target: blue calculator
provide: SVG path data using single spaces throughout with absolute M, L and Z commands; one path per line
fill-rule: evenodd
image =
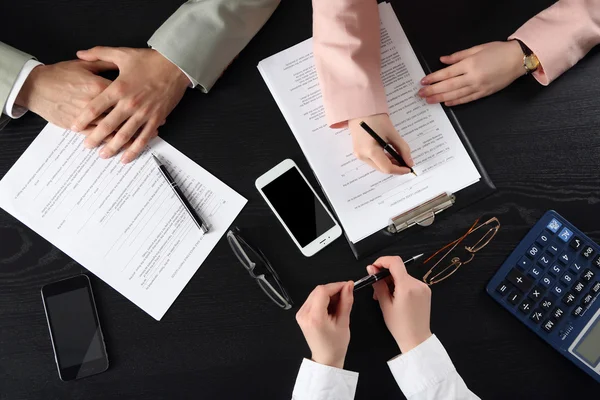
M 493 298 L 558 351 L 600 383 L 600 302 L 597 297 L 600 292 L 600 247 L 560 215 L 551 209 L 544 215 L 529 232 L 504 263 L 488 284 L 487 291 Z

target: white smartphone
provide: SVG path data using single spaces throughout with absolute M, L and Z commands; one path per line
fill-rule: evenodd
M 294 162 L 290 159 L 286 159 L 264 174 L 256 180 L 256 186 L 259 191 L 302 253 L 309 258 L 339 237 L 343 231 Z

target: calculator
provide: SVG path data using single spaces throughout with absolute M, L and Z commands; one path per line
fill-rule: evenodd
M 550 210 L 538 221 L 499 269 L 487 286 L 487 292 L 505 308 L 558 351 L 600 383 L 600 302 L 597 297 L 600 292 L 600 247 L 555 211 Z

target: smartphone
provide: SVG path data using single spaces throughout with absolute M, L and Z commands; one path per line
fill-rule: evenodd
M 56 362 L 60 379 L 66 381 L 83 378 L 106 371 L 109 365 L 106 349 L 89 278 L 82 274 L 77 276 L 55 282 L 42 287 L 41 292 Z
M 338 238 L 342 232 L 341 228 L 310 185 L 295 163 L 291 159 L 286 159 L 257 179 L 256 186 L 259 191 L 293 240 L 296 245 L 306 257 L 310 257 Z

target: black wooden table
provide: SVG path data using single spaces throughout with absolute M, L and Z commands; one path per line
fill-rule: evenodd
M 86 270 L 4 211 L 0 211 L 0 399 L 289 399 L 301 359 L 310 354 L 295 320 L 295 311 L 316 284 L 362 277 L 367 260 L 355 261 L 346 242 L 342 238 L 311 259 L 302 256 L 254 188 L 254 179 L 284 158 L 291 157 L 310 176 L 306 160 L 255 67 L 260 60 L 311 36 L 311 5 L 309 0 L 284 0 L 271 19 L 228 70 L 209 95 L 190 90 L 161 130 L 161 136 L 250 200 L 236 222 L 264 250 L 287 285 L 298 306 L 288 312 L 276 308 L 246 274 L 223 239 L 200 268 L 161 322 L 157 322 L 100 280 L 91 275 L 112 365 L 106 373 L 66 384 L 58 379 L 39 291 L 45 284 Z M 580 398 L 598 385 L 495 303 L 484 291 L 485 285 L 516 244 L 547 209 L 556 209 L 596 241 L 600 241 L 600 110 L 600 55 L 598 49 L 546 89 L 526 77 L 491 98 L 455 108 L 459 119 L 499 191 L 476 205 L 444 218 L 424 232 L 401 241 L 378 255 L 429 252 L 460 235 L 479 216 L 497 216 L 503 225 L 496 239 L 453 279 L 433 288 L 432 331 L 439 336 L 468 386 L 483 398 Z M 22 0 L 1 4 L 0 39 L 34 55 L 47 64 L 75 57 L 76 50 L 98 45 L 143 47 L 153 32 L 183 1 L 107 0 L 52 1 Z M 419 2 L 406 0 L 392 2 L 402 24 L 432 67 L 438 68 L 437 56 L 488 41 L 504 39 L 531 16 L 550 4 L 551 0 L 488 2 L 469 0 Z M 352 315 L 352 338 L 345 367 L 360 372 L 357 399 L 390 399 L 403 398 L 385 362 L 399 352 L 383 322 L 377 305 L 367 292 L 357 295 Z M 0 176 L 4 175 L 46 123 L 31 113 L 0 131 Z

